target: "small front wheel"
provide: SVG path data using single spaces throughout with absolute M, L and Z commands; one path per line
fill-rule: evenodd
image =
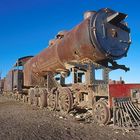
M 96 102 L 93 106 L 93 117 L 96 122 L 100 124 L 104 124 L 105 125 L 106 123 L 107 125 L 110 120 L 110 110 L 107 105 L 107 104 L 104 100 L 100 100 Z

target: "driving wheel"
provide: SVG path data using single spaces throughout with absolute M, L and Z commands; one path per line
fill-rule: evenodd
M 61 112 L 65 114 L 66 114 L 72 109 L 73 101 L 73 97 L 70 89 L 68 88 L 62 88 L 60 89 L 59 90 L 59 107 Z

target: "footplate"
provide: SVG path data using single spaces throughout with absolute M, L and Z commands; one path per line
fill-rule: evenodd
M 119 128 L 134 129 L 140 128 L 140 109 L 133 104 L 130 98 L 114 98 L 113 101 L 114 99 L 113 103 L 114 101 L 113 114 L 113 122 L 115 127 Z

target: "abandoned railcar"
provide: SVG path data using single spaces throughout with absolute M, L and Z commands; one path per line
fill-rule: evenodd
M 36 56 L 32 57 L 19 58 L 13 70 L 11 70 L 6 78 L 5 87 L 10 86 L 9 89 L 5 88 L 4 92 L 10 91 L 21 96 L 24 102 L 44 107 L 48 107 L 52 110 L 58 110 L 65 114 L 75 109 L 79 108 L 88 110 L 92 110 L 92 114 L 95 121 L 101 124 L 108 124 L 112 117 L 114 124 L 120 127 L 132 127 L 139 126 L 140 113 L 138 108 L 133 105 L 129 96 L 125 94 L 120 95 L 109 92 L 109 72 L 112 70 L 121 69 L 126 71 L 130 70 L 126 66 L 118 64 L 116 60 L 126 57 L 131 43 L 130 34 L 130 30 L 124 20 L 127 16 L 126 14 L 114 11 L 108 8 L 105 8 L 98 11 L 87 11 L 84 15 L 84 20 L 70 31 L 62 31 L 57 34 L 55 38 L 49 42 L 49 46 Z M 102 70 L 101 79 L 96 78 L 96 74 L 98 70 Z M 66 81 L 69 76 L 71 77 L 71 82 L 67 83 Z

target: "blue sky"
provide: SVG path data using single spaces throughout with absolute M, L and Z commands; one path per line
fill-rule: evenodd
M 131 29 L 131 33 L 132 43 L 127 57 L 119 60 L 119 62 L 126 65 L 130 67 L 130 71 L 126 73 L 124 71 L 118 70 L 114 71 L 110 73 L 110 78 L 115 79 L 119 79 L 120 76 L 122 76 L 124 80 L 131 83 L 134 82 L 140 82 L 140 22 L 140 15 L 139 17 L 140 9 L 140 5 L 138 0 L 78 0 L 0 0 L 0 71 L 2 71 L 2 76 L 5 76 L 7 72 L 12 66 L 15 62 L 18 57 L 29 55 L 35 55 L 42 50 L 48 45 L 48 41 L 56 35 L 58 31 L 66 29 L 67 30 L 71 29 L 81 21 L 83 20 L 83 15 L 84 11 L 91 10 L 96 10 L 107 7 L 122 12 L 127 13 L 128 17 L 127 21 Z

